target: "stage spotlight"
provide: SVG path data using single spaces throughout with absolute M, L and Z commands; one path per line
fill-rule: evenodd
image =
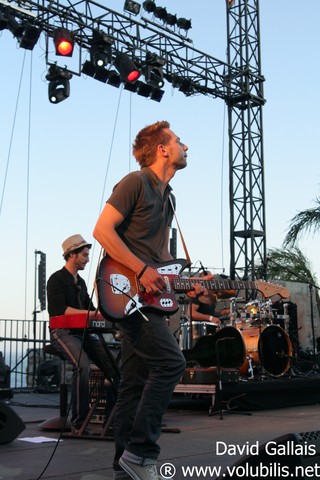
M 72 34 L 66 29 L 62 27 L 58 27 L 54 32 L 54 42 L 57 56 L 62 56 L 71 57 L 73 53 L 74 43 L 74 39 L 72 38 Z
M 179 90 L 187 96 L 189 96 L 193 94 L 194 93 L 194 89 L 193 85 L 192 80 L 187 78 L 174 75 L 171 80 L 172 80 L 172 86 L 179 89 Z
M 140 75 L 140 71 L 134 63 L 129 57 L 126 53 L 121 52 L 117 52 L 114 64 L 118 71 L 120 75 L 122 81 L 134 83 L 138 79 Z
M 50 65 L 48 73 L 45 78 L 49 81 L 48 91 L 48 95 L 50 103 L 57 104 L 69 97 L 70 93 L 70 84 L 69 80 L 72 78 L 72 74 L 68 71 L 59 67 L 56 65 Z
M 150 98 L 155 101 L 160 102 L 164 94 L 164 90 L 154 88 L 151 94 Z
M 184 18 L 181 18 L 177 19 L 177 26 L 181 29 L 183 29 L 187 31 L 191 28 L 191 20 L 188 20 Z
M 154 16 L 159 19 L 165 21 L 165 20 L 167 16 L 167 12 L 166 8 L 162 7 L 156 7 L 154 11 Z
M 18 40 L 21 48 L 23 48 L 29 50 L 33 50 L 34 47 L 38 41 L 39 37 L 40 37 L 41 31 L 40 29 L 34 26 L 30 25 L 26 22 L 24 25 L 24 29 L 22 35 Z
M 121 80 L 119 74 L 114 70 L 108 70 L 104 68 L 97 67 L 90 61 L 86 61 L 82 67 L 82 73 L 104 83 L 108 83 L 110 85 L 118 88 L 121 84 Z
M 164 86 L 163 73 L 163 67 L 165 63 L 165 60 L 153 53 L 147 52 L 146 59 L 146 65 L 144 68 L 144 73 L 147 84 L 157 88 Z
M 15 18 L 11 15 L 8 15 L 7 18 L 7 27 L 14 37 L 19 38 L 22 36 L 24 29 L 22 23 L 18 23 Z
M 121 83 L 121 79 L 119 74 L 114 70 L 109 70 L 108 74 L 109 73 L 107 82 L 108 84 L 117 88 L 119 87 Z
M 153 13 L 155 11 L 156 7 L 156 5 L 154 1 L 152 0 L 147 0 L 143 2 L 143 8 L 149 13 Z
M 177 21 L 177 19 L 176 15 L 175 15 L 168 13 L 165 19 L 165 23 L 166 23 L 171 26 L 172 26 L 176 25 Z
M 109 63 L 112 59 L 112 46 L 113 40 L 109 37 L 105 33 L 97 31 L 93 31 L 93 36 L 90 42 L 91 46 L 90 53 L 91 60 L 95 67 L 103 67 Z
M 134 1 L 128 0 L 126 0 L 124 6 L 124 10 L 129 12 L 135 15 L 137 15 L 140 13 L 141 5 L 138 3 Z
M 0 31 L 6 29 L 8 26 L 7 18 L 4 15 L 0 10 Z

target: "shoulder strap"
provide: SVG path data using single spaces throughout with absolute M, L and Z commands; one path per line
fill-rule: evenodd
M 170 193 L 169 197 L 172 208 L 177 225 L 181 240 L 187 261 L 189 265 L 190 267 L 192 263 L 190 258 L 186 244 L 177 218 L 173 202 L 171 194 Z

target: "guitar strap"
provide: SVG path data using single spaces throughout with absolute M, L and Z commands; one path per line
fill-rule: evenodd
M 192 264 L 185 241 L 177 218 L 175 210 L 174 205 L 171 194 L 170 193 L 169 197 L 171 205 L 174 215 L 177 225 L 181 240 L 185 254 L 187 262 L 188 262 L 188 266 L 191 267 Z

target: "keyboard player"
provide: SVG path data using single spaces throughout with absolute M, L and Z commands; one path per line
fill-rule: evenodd
M 66 328 L 50 328 L 50 336 L 52 345 L 64 358 L 73 364 L 73 374 L 71 392 L 71 425 L 72 433 L 77 435 L 89 411 L 90 394 L 89 389 L 90 366 L 92 361 L 103 373 L 111 383 L 107 390 L 106 416 L 110 413 L 115 403 L 118 381 L 118 371 L 111 354 L 106 345 L 102 333 L 94 333 L 90 330 Z M 67 238 L 62 244 L 63 256 L 65 263 L 63 267 L 51 275 L 47 283 L 48 310 L 50 318 L 63 315 L 86 314 L 90 318 L 96 316 L 96 309 L 88 293 L 86 283 L 78 272 L 85 269 L 86 265 L 89 261 L 89 256 L 91 245 L 78 233 Z

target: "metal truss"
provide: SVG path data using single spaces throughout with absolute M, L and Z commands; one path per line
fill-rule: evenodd
M 229 130 L 230 220 L 230 248 L 231 252 L 230 269 L 231 277 L 255 278 L 257 265 L 263 264 L 266 254 L 262 123 L 263 89 L 264 78 L 261 74 L 259 15 L 259 0 L 227 0 L 228 64 L 194 48 L 191 40 L 179 31 L 141 16 L 137 17 L 127 14 L 116 12 L 93 0 L 20 0 L 12 1 L 0 0 L 0 10 L 8 9 L 16 16 L 40 28 L 46 34 L 46 63 L 50 66 L 50 46 L 55 28 L 62 26 L 72 31 L 77 48 L 78 58 L 73 69 L 67 71 L 80 76 L 84 58 L 91 46 L 90 41 L 95 30 L 101 30 L 112 39 L 113 59 L 118 51 L 129 53 L 134 60 L 143 64 L 148 51 L 164 59 L 163 72 L 164 78 L 187 96 L 200 94 L 225 100 L 228 106 Z M 57 57 L 54 62 L 56 65 L 61 57 Z
M 255 279 L 257 268 L 264 264 L 266 256 L 266 244 L 265 203 L 263 152 L 262 109 L 265 102 L 263 95 L 263 85 L 264 79 L 261 73 L 259 10 L 259 0 L 237 2 L 233 7 L 228 9 L 228 64 L 240 67 L 241 73 L 237 78 L 233 80 L 241 91 L 240 95 L 231 92 L 226 99 L 228 107 L 229 135 L 229 172 L 230 178 L 229 185 L 230 207 L 230 277 L 250 278 Z
M 231 68 L 227 64 L 193 47 L 190 39 L 176 31 L 163 26 L 143 17 L 138 18 L 114 11 L 92 0 L 20 0 L 9 2 L 0 0 L 0 6 L 5 4 L 12 8 L 16 6 L 21 9 L 13 11 L 17 17 L 30 19 L 31 14 L 33 24 L 40 27 L 46 34 L 47 40 L 46 61 L 50 64 L 48 43 L 53 35 L 54 30 L 59 26 L 63 26 L 73 32 L 74 39 L 79 48 L 78 62 L 77 69 L 71 70 L 72 73 L 80 76 L 84 55 L 91 47 L 90 42 L 94 30 L 102 30 L 112 39 L 114 52 L 123 51 L 131 55 L 136 62 L 144 63 L 147 52 L 154 53 L 165 60 L 163 68 L 164 78 L 174 86 L 180 89 L 186 96 L 200 94 L 216 97 L 225 98 L 227 87 L 236 95 L 239 91 L 239 83 L 232 80 L 239 77 L 241 71 L 236 67 Z M 230 76 L 226 77 L 227 70 Z

